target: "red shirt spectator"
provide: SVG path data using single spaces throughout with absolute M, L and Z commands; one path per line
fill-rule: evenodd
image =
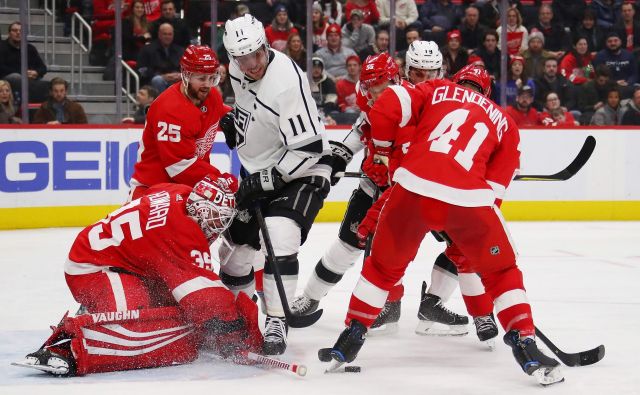
M 360 58 L 356 55 L 351 55 L 346 59 L 347 75 L 345 78 L 341 79 L 336 82 L 337 102 L 341 112 L 360 112 L 359 108 L 356 102 L 356 83 L 358 80 L 360 72 Z
M 375 0 L 348 0 L 345 6 L 345 12 L 346 20 L 349 21 L 351 16 L 351 12 L 355 9 L 359 9 L 362 10 L 364 17 L 363 22 L 371 25 L 375 25 L 379 22 L 380 16 L 379 12 L 376 5 Z
M 285 6 L 280 4 L 275 7 L 275 16 L 271 24 L 265 28 L 265 33 L 267 40 L 272 48 L 281 52 L 285 51 L 288 39 L 291 34 L 297 34 L 298 30 L 293 25 L 289 19 L 287 10 Z
M 589 80 L 595 78 L 594 68 L 592 63 L 594 56 L 588 52 L 588 45 L 586 37 L 580 37 L 577 40 L 572 51 L 565 56 L 560 63 L 559 67 L 562 75 L 564 77 L 575 85 L 579 85 L 583 84 Z
M 533 91 L 530 85 L 523 85 L 518 91 L 515 105 L 507 107 L 506 111 L 515 121 L 518 127 L 531 127 L 540 125 L 540 119 L 539 114 L 536 109 L 532 106 L 533 102 Z

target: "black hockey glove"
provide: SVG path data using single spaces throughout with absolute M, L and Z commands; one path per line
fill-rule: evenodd
M 225 136 L 225 141 L 229 149 L 233 149 L 237 146 L 236 139 L 236 135 L 235 120 L 234 115 L 232 110 L 222 117 L 219 123 L 220 127 L 223 132 Z
M 236 201 L 239 206 L 246 207 L 255 200 L 267 196 L 273 192 L 279 190 L 286 184 L 281 175 L 274 167 L 271 167 L 249 175 L 241 181 L 240 186 L 236 194 Z
M 348 147 L 343 144 L 339 142 L 333 141 L 329 141 L 332 153 L 331 162 L 332 169 L 331 174 L 331 185 L 333 186 L 337 184 L 340 179 L 339 177 L 335 177 L 336 173 L 345 171 L 346 167 L 353 157 L 353 153 Z

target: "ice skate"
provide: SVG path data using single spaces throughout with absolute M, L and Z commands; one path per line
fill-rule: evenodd
M 364 343 L 367 329 L 363 324 L 356 320 L 352 320 L 349 327 L 342 332 L 334 345 L 330 350 L 331 358 L 336 361 L 344 363 L 349 363 L 355 360 L 357 355 Z
M 292 301 L 290 306 L 291 312 L 295 315 L 306 315 L 310 314 L 314 312 L 318 309 L 319 305 L 319 300 L 312 299 L 303 294 L 303 295 L 297 297 Z
M 287 345 L 287 340 L 288 326 L 284 317 L 277 317 L 268 315 L 266 321 L 264 335 L 263 353 L 266 355 L 280 355 L 285 352 Z
M 505 334 L 503 339 L 505 343 L 511 347 L 514 357 L 524 372 L 531 376 L 534 376 L 541 385 L 546 386 L 564 381 L 563 375 L 560 369 L 559 362 L 552 358 L 545 355 L 539 350 L 533 337 L 521 338 L 518 330 L 512 330 Z
M 492 352 L 495 348 L 495 338 L 498 334 L 498 329 L 493 314 L 482 316 L 474 317 L 474 323 L 476 328 L 476 332 L 478 337 L 480 341 L 487 345 Z
M 47 348 L 43 348 L 35 352 L 26 355 L 25 359 L 19 362 L 13 362 L 12 365 L 22 367 L 30 368 L 46 372 L 56 376 L 71 376 L 75 375 L 75 365 L 73 359 L 66 356 L 64 352 L 54 352 Z
M 399 327 L 398 323 L 401 313 L 401 301 L 400 300 L 392 302 L 387 301 L 376 319 L 372 325 L 368 333 L 368 336 L 376 336 L 390 334 L 397 332 Z
M 415 330 L 416 334 L 421 335 L 444 336 L 462 336 L 468 333 L 467 325 L 469 322 L 468 317 L 456 314 L 447 309 L 443 304 L 441 298 L 432 294 L 426 293 L 427 286 L 426 282 L 423 282 L 421 294 L 421 301 L 418 314 L 419 322 Z

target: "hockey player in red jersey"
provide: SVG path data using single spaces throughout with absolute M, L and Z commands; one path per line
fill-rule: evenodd
M 224 178 L 213 181 L 206 178 L 192 188 L 184 185 L 164 183 L 149 188 L 144 195 L 124 205 L 103 219 L 81 231 L 73 244 L 65 265 L 65 277 L 70 290 L 76 300 L 85 308 L 87 313 L 64 318 L 41 349 L 28 355 L 20 365 L 60 375 L 81 375 L 91 373 L 155 367 L 190 362 L 195 359 L 201 346 L 242 362 L 242 353 L 259 351 L 262 346 L 262 336 L 258 327 L 257 306 L 242 292 L 237 298 L 223 284 L 212 270 L 208 247 L 230 224 L 235 214 L 235 199 Z
M 427 81 L 403 97 L 389 90 L 382 95 L 370 112 L 375 157 L 383 163 L 388 161 L 388 154 L 400 121 L 406 117 L 415 118 L 417 130 L 408 152 L 392 178 L 397 182 L 387 194 L 388 198 L 382 210 L 374 238 L 371 256 L 366 260 L 360 279 L 352 295 L 345 323 L 349 326 L 342 332 L 333 348 L 321 350 L 320 356 L 326 359 L 327 354 L 338 363 L 353 362 L 364 342 L 364 336 L 382 308 L 390 290 L 403 275 L 408 264 L 415 256 L 425 234 L 430 230 L 443 231 L 452 239 L 466 258 L 466 271 L 478 273 L 487 292 L 493 299 L 497 316 L 505 331 L 504 342 L 511 347 L 516 361 L 527 374 L 534 375 L 543 386 L 564 380 L 557 361 L 543 354 L 536 346 L 533 318 L 524 287 L 522 275 L 516 264 L 516 254 L 496 201 L 502 197 L 519 166 L 519 133 L 514 121 L 488 98 L 490 94 L 490 79 L 485 70 L 469 65 L 458 72 L 453 83 L 445 80 Z
M 224 104 L 220 93 L 215 88 L 220 78 L 218 73 L 219 63 L 213 50 L 207 46 L 190 45 L 185 51 L 180 61 L 182 81 L 171 86 L 156 99 L 149 109 L 138 153 L 138 159 L 130 182 L 131 186 L 129 201 L 134 200 L 141 196 L 148 187 L 161 183 L 173 182 L 192 186 L 207 175 L 214 180 L 220 177 L 227 179 L 233 192 L 237 191 L 237 180 L 230 173 L 223 174 L 215 167 L 210 164 L 209 156 L 216 134 L 221 117 L 232 109 Z

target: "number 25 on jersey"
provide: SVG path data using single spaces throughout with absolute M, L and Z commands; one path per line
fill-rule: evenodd
M 157 140 L 159 141 L 180 142 L 181 138 L 180 131 L 181 127 L 178 125 L 171 124 L 163 121 L 159 121 L 157 127 L 158 125 L 159 130 L 157 134 Z

